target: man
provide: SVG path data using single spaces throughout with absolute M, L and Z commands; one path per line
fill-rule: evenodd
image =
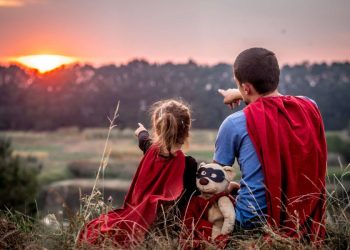
M 220 127 L 217 137 L 215 148 L 214 161 L 222 165 L 232 165 L 237 157 L 242 175 L 240 182 L 240 188 L 236 202 L 236 220 L 238 225 L 244 228 L 253 228 L 256 221 L 266 222 L 275 229 L 286 235 L 298 238 L 306 238 L 314 241 L 323 239 L 325 234 L 324 222 L 325 212 L 325 186 L 326 158 L 327 154 L 324 130 L 322 119 L 316 104 L 311 100 L 305 97 L 283 96 L 277 90 L 280 72 L 276 56 L 273 52 L 262 48 L 251 48 L 240 53 L 233 66 L 234 74 L 238 89 L 218 90 L 224 96 L 224 102 L 234 109 L 242 99 L 247 105 L 244 110 L 234 113 L 226 118 Z

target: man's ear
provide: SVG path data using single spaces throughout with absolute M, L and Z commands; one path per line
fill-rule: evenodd
M 252 90 L 251 89 L 251 84 L 246 82 L 241 84 L 242 88 L 243 91 L 245 95 L 247 95 L 251 94 Z
M 223 170 L 227 173 L 229 181 L 232 181 L 234 179 L 235 175 L 235 173 L 232 167 L 230 166 L 225 166 L 224 165 Z
M 252 84 L 248 82 L 244 82 L 246 83 L 242 83 L 242 90 L 244 91 L 245 95 L 253 95 L 257 93 L 258 93 Z
M 198 165 L 198 169 L 203 166 L 207 164 L 204 162 L 203 162 Z

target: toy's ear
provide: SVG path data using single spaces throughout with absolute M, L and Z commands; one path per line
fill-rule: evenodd
M 235 175 L 235 173 L 232 167 L 230 166 L 224 166 L 223 169 L 227 174 L 228 176 L 228 180 L 231 181 L 234 179 Z
M 198 169 L 203 166 L 207 164 L 204 162 L 203 162 L 198 165 Z
M 227 189 L 228 193 L 233 194 L 234 192 L 236 195 L 240 187 L 240 184 L 236 182 L 232 181 L 229 183 L 229 184 Z

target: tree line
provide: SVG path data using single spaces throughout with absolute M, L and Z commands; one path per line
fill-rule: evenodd
M 134 60 L 125 65 L 108 65 L 100 67 L 94 67 L 90 65 L 78 65 L 64 66 L 53 71 L 43 74 L 14 65 L 8 66 L 0 66 L 0 130 L 52 130 L 66 126 L 76 126 L 80 128 L 93 127 L 105 127 L 109 123 L 107 117 L 112 115 L 118 101 L 120 101 L 120 114 L 118 120 L 118 127 L 123 128 L 128 127 L 135 128 L 138 121 L 148 124 L 149 116 L 147 111 L 152 103 L 161 99 L 172 98 L 179 98 L 190 104 L 192 108 L 195 128 L 218 128 L 223 119 L 232 112 L 222 104 L 222 99 L 217 92 L 217 88 L 228 88 L 234 86 L 231 64 L 219 64 L 212 66 L 199 65 L 192 61 L 185 64 L 151 64 L 144 60 Z M 284 94 L 307 96 L 315 100 L 321 111 L 327 130 L 336 130 L 348 128 L 350 117 L 350 62 L 327 64 L 304 64 L 292 66 L 285 66 L 281 69 L 280 86 L 280 91 Z

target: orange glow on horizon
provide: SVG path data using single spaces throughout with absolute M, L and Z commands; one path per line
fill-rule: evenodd
M 77 59 L 72 57 L 65 56 L 59 55 L 45 54 L 41 54 L 39 55 L 34 55 L 22 56 L 14 58 L 13 60 L 29 68 L 33 68 L 38 70 L 40 73 L 44 73 L 52 70 L 66 64 L 70 64 L 77 61 Z

